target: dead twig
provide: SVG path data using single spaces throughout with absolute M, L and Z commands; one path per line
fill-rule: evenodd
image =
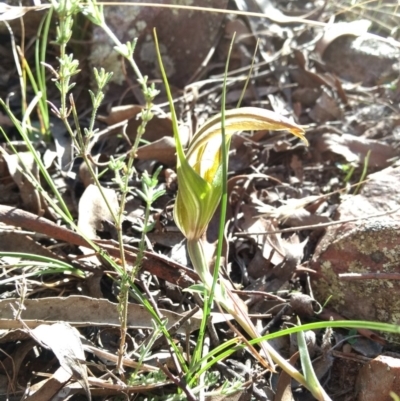
M 62 227 L 51 221 L 20 209 L 4 205 L 0 205 L 0 222 L 47 235 L 48 237 L 79 246 L 91 248 L 91 245 L 79 234 L 67 228 Z M 186 288 L 194 284 L 198 277 L 194 271 L 184 266 L 169 260 L 165 257 L 148 252 L 144 252 L 143 269 L 148 271 L 158 277 Z M 109 241 L 93 240 L 98 245 L 111 256 L 115 258 L 120 258 L 120 252 L 117 242 Z M 128 263 L 134 264 L 136 260 L 137 251 L 134 247 L 126 246 L 125 252 Z

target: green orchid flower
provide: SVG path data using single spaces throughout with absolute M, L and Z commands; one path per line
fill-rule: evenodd
M 194 135 L 185 154 L 180 138 L 177 120 L 171 94 L 159 50 L 157 38 L 155 34 L 155 41 L 160 68 L 169 101 L 177 152 L 178 193 L 174 209 L 174 218 L 177 225 L 187 239 L 187 247 L 191 261 L 205 288 L 209 291 L 214 290 L 214 298 L 240 325 L 252 338 L 259 338 L 260 334 L 248 315 L 246 305 L 232 290 L 230 284 L 220 277 L 217 284 L 213 286 L 213 277 L 209 271 L 203 244 L 202 237 L 220 201 L 222 194 L 222 155 L 221 114 L 217 115 L 208 120 Z M 274 112 L 254 107 L 245 107 L 225 112 L 225 119 L 224 123 L 226 143 L 228 146 L 233 133 L 248 130 L 287 130 L 308 144 L 304 131 L 300 126 Z M 288 374 L 312 392 L 319 401 L 330 401 L 330 397 L 320 391 L 320 386 L 308 382 L 304 376 L 288 362 L 266 341 L 262 341 L 260 345 L 264 352 L 265 361 L 261 356 L 257 357 L 263 365 L 271 371 L 275 371 L 274 362 L 278 365 Z
M 230 284 L 221 278 L 218 284 L 213 287 L 213 277 L 208 269 L 208 265 L 201 238 L 216 210 L 222 196 L 222 154 L 221 115 L 218 114 L 207 121 L 194 135 L 185 154 L 180 141 L 179 135 L 175 135 L 177 150 L 177 162 L 178 192 L 174 209 L 174 216 L 175 222 L 187 239 L 187 248 L 192 263 L 202 282 L 209 291 L 214 287 L 214 298 L 246 331 L 253 338 L 259 337 L 259 333 L 248 316 L 247 308 L 238 296 L 231 291 Z M 271 111 L 253 107 L 245 107 L 225 112 L 225 137 L 228 146 L 233 133 L 247 130 L 287 130 L 308 144 L 301 127 L 287 119 Z M 273 359 L 279 359 L 279 355 L 265 342 L 261 342 L 261 346 L 267 359 L 267 366 L 273 371 Z M 296 371 L 286 363 L 285 367 L 292 375 L 296 376 Z M 281 366 L 285 363 L 280 361 Z
M 180 141 L 179 134 L 175 136 L 177 151 L 177 172 L 179 189 L 174 210 L 174 218 L 177 225 L 188 240 L 200 239 L 214 214 L 221 198 L 222 188 L 221 131 L 221 115 L 219 114 L 210 119 L 195 133 L 185 154 Z M 253 107 L 245 107 L 225 112 L 225 127 L 227 146 L 234 133 L 246 130 L 287 130 L 307 143 L 306 139 L 303 134 L 304 130 L 299 126 L 289 120 L 271 111 Z

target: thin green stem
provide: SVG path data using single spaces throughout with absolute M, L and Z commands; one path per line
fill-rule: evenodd
M 147 88 L 146 81 L 140 70 L 137 65 L 133 57 L 132 57 L 127 58 L 127 59 L 131 66 L 135 74 L 138 79 L 139 84 L 142 86 L 142 91 L 146 92 Z M 100 26 L 106 33 L 111 40 L 115 43 L 116 47 L 120 47 L 120 49 L 123 45 L 122 43 L 112 31 L 104 21 Z
M 47 142 L 50 138 L 50 122 L 49 111 L 47 101 L 46 69 L 44 64 L 46 59 L 47 47 L 49 33 L 53 12 L 53 8 L 50 8 L 42 19 L 38 31 L 38 39 L 35 46 L 35 61 L 37 85 L 40 89 L 42 96 L 39 106 L 39 117 L 41 124 L 41 133 Z
M 210 304 L 212 303 L 214 291 L 219 275 L 219 271 L 224 239 L 228 194 L 227 186 L 228 178 L 228 145 L 226 140 L 225 123 L 226 95 L 227 78 L 229 67 L 229 62 L 235 38 L 235 34 L 234 32 L 228 52 L 223 84 L 221 102 L 221 149 L 222 171 L 222 193 L 220 205 L 220 217 L 218 237 L 216 256 L 213 278 L 213 284 L 211 289 Z

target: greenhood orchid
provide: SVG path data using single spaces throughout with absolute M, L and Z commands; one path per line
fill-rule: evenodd
M 221 115 L 218 114 L 206 122 L 194 135 L 185 154 L 180 141 L 179 134 L 175 136 L 177 151 L 177 162 L 178 192 L 174 210 L 174 220 L 187 239 L 187 247 L 191 261 L 202 282 L 209 291 L 213 288 L 213 277 L 209 271 L 201 238 L 216 210 L 221 198 L 222 190 Z M 271 111 L 252 107 L 245 107 L 225 112 L 225 138 L 228 144 L 232 136 L 236 132 L 244 130 L 287 130 L 307 143 L 302 128 L 289 120 Z M 219 285 L 214 286 L 214 299 L 221 304 L 223 308 L 233 316 L 252 338 L 257 338 L 259 334 L 249 318 L 245 304 L 231 291 L 230 285 L 221 278 Z M 260 345 L 264 349 L 270 368 L 273 364 L 270 355 L 275 351 L 264 342 Z
M 221 115 L 219 114 L 210 119 L 195 133 L 185 154 L 180 142 L 179 135 L 175 137 L 177 148 L 177 172 L 179 189 L 174 210 L 174 218 L 178 226 L 188 240 L 200 239 L 214 214 L 220 200 L 222 188 L 221 159 Z M 253 107 L 245 107 L 225 112 L 225 127 L 227 144 L 235 132 L 247 130 L 287 130 L 307 142 L 302 128 L 289 120 L 271 111 Z
M 204 249 L 202 237 L 221 200 L 223 168 L 222 157 L 222 116 L 219 114 L 209 119 L 195 134 L 189 144 L 188 148 L 185 153 L 180 139 L 177 121 L 171 94 L 159 50 L 156 35 L 155 40 L 159 63 L 169 101 L 176 145 L 177 159 L 178 192 L 174 209 L 174 218 L 177 225 L 187 239 L 187 248 L 192 263 L 204 286 L 209 291 L 213 291 L 214 300 L 230 313 L 244 330 L 254 339 L 261 336 L 248 315 L 246 306 L 243 302 L 232 290 L 230 284 L 220 277 L 216 284 L 208 268 L 207 258 Z M 287 130 L 308 144 L 304 131 L 300 126 L 274 112 L 254 107 L 246 107 L 224 112 L 224 121 L 225 141 L 228 146 L 233 133 L 249 130 Z M 259 360 L 266 367 L 274 371 L 274 362 L 278 365 L 293 378 L 310 390 L 317 399 L 323 401 L 331 400 L 325 394 L 321 395 L 318 388 L 313 388 L 302 374 L 282 357 L 267 341 L 262 341 L 260 345 L 264 352 L 266 360 Z

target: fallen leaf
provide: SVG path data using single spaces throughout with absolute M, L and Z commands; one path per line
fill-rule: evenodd
M 276 392 L 275 394 L 274 401 L 294 401 L 294 397 L 292 391 L 292 379 L 290 375 L 284 371 L 282 371 L 279 376 Z M 290 357 L 290 364 L 294 366 L 299 358 L 299 354 L 297 352 Z
M 18 233 L 7 231 L 0 231 L 0 252 L 16 252 L 29 254 L 33 254 L 37 256 L 42 256 L 50 258 L 54 258 L 59 259 L 58 255 L 54 253 L 50 250 L 37 242 L 29 236 Z
M 74 154 L 73 142 L 71 136 L 67 131 L 65 127 L 63 122 L 57 120 L 54 122 L 52 122 L 51 134 L 55 144 L 55 151 L 57 159 L 58 166 L 65 172 L 69 172 L 72 168 L 75 155 Z
M 367 32 L 371 25 L 371 21 L 362 19 L 363 20 L 356 20 L 349 22 L 340 22 L 328 25 L 327 26 L 324 31 L 324 33 L 320 40 L 316 43 L 315 52 L 319 54 L 322 59 L 325 50 L 333 41 L 342 36 L 348 35 L 357 36 L 362 35 Z
M 142 121 L 139 114 L 144 110 L 144 107 L 137 105 L 125 105 L 112 108 L 108 116 L 99 116 L 98 119 L 104 122 L 109 126 L 111 126 L 120 123 L 125 120 L 129 120 L 125 131 L 130 140 L 133 141 L 136 137 L 138 128 Z M 166 116 L 162 116 L 155 114 L 146 126 L 146 130 L 142 138 L 147 141 L 152 142 L 160 139 L 166 136 L 172 137 L 173 135 L 172 123 L 170 118 Z
M 5 2 L 1 2 L 0 5 L 0 21 L 7 21 L 17 19 L 22 17 L 28 12 L 34 10 L 38 10 L 45 9 L 49 8 L 49 5 L 38 6 L 32 7 L 14 6 L 6 4 Z
M 90 239 L 98 238 L 96 231 L 103 231 L 104 229 L 103 223 L 105 220 L 112 221 L 114 220 L 108 205 L 112 208 L 114 213 L 117 213 L 119 205 L 118 204 L 118 200 L 116 192 L 113 189 L 105 188 L 100 189 L 95 185 L 90 184 L 85 190 L 79 202 L 79 212 L 78 223 L 77 225 L 81 233 L 85 236 Z M 103 193 L 108 202 L 103 198 Z
M 310 110 L 309 115 L 313 120 L 319 123 L 324 123 L 328 121 L 341 120 L 343 116 L 343 112 L 338 103 L 338 101 L 324 91 L 323 91 L 321 95 L 317 100 L 313 108 Z
M 176 165 L 176 147 L 174 138 L 167 136 L 165 136 L 147 145 L 139 147 L 136 154 L 138 159 L 143 160 L 155 160 L 164 165 L 170 167 Z
M 79 327 L 95 326 L 120 327 L 120 322 L 118 314 L 118 305 L 105 299 L 95 299 L 83 296 L 70 296 L 65 298 L 59 297 L 52 297 L 37 299 L 26 299 L 24 302 L 24 309 L 21 315 L 24 322 L 28 327 L 33 328 L 41 324 L 50 324 L 59 321 L 67 322 L 71 325 Z M 0 300 L 0 329 L 12 329 L 23 327 L 21 323 L 15 319 L 15 311 L 19 309 L 20 299 L 10 299 Z M 127 327 L 139 329 L 153 329 L 152 318 L 143 306 L 136 304 L 128 304 L 128 316 Z M 200 327 L 202 316 L 200 311 L 178 330 L 178 333 L 192 332 L 196 330 Z M 178 322 L 184 316 L 168 310 L 160 309 L 161 314 L 168 320 L 167 328 L 169 328 Z M 212 313 L 212 319 L 213 323 L 225 322 L 227 319 L 231 319 L 230 315 L 218 313 Z
M 262 250 L 263 256 L 266 260 L 269 260 L 272 264 L 276 265 L 284 261 L 284 252 L 280 243 L 280 237 L 276 234 L 267 235 L 258 233 L 277 230 L 278 226 L 271 221 L 260 217 L 254 219 L 255 213 L 255 207 L 247 205 L 242 205 L 243 219 L 241 219 L 240 224 L 241 229 L 247 233 L 249 233 L 249 237 L 253 239 Z
M 65 322 L 60 322 L 50 325 L 42 324 L 33 329 L 31 333 L 33 338 L 51 349 L 57 358 L 61 366 L 69 375 L 74 377 L 80 384 L 84 390 L 89 400 L 91 400 L 91 395 L 89 387 L 86 364 L 85 366 L 84 362 L 86 359 L 78 331 Z
M 216 41 L 224 18 L 224 14 L 177 9 L 173 5 L 206 5 L 213 8 L 222 9 L 227 8 L 228 0 L 209 0 L 205 2 L 172 2 L 168 0 L 159 0 L 152 3 L 170 4 L 173 8 L 141 7 L 136 4 L 126 7 L 126 2 L 105 7 L 104 12 L 105 20 L 108 26 L 121 42 L 126 43 L 137 37 L 135 49 L 135 61 L 141 71 L 145 72 L 149 79 L 159 78 L 159 71 L 153 38 L 153 28 L 157 29 L 158 36 L 161 40 L 161 51 L 167 67 L 167 72 L 170 83 L 182 88 L 191 81 L 191 77 L 201 68 L 203 63 Z M 126 83 L 126 74 L 123 70 L 118 55 L 114 50 L 115 45 L 107 33 L 100 26 L 93 26 L 93 37 L 97 39 L 91 44 L 91 51 L 89 57 L 92 66 L 102 65 L 106 70 L 114 72 L 113 81 L 123 86 L 119 88 L 119 93 L 126 93 L 126 88 L 130 82 Z M 132 72 L 127 73 L 133 87 L 137 78 Z
M 37 180 L 40 181 L 38 166 L 31 152 L 18 152 L 18 154 L 8 154 L 3 151 L 3 157 L 6 161 L 9 172 L 14 181 L 17 185 L 20 191 L 20 195 L 25 208 L 29 211 L 37 215 L 43 215 L 43 206 L 41 197 L 34 185 L 22 172 L 25 168 L 32 173 Z
M 347 162 L 352 163 L 363 163 L 369 151 L 370 151 L 368 166 L 373 167 L 386 167 L 390 164 L 389 160 L 397 156 L 397 152 L 394 147 L 381 141 L 373 140 L 355 136 L 348 134 L 344 134 L 340 135 L 331 133 L 325 133 L 317 138 L 315 145 L 317 151 L 321 153 L 327 152 L 331 152 L 344 157 Z

